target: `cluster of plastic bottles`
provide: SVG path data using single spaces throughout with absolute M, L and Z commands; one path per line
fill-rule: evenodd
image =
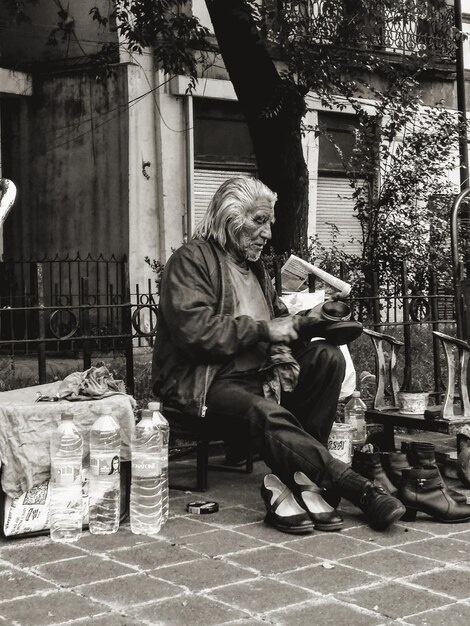
M 168 488 L 168 458 L 169 424 L 160 411 L 160 403 L 154 402 L 148 404 L 148 409 L 141 411 L 141 419 L 133 430 L 131 442 L 131 475 L 130 516 L 131 532 L 139 534 L 155 535 L 167 520 L 169 511 Z M 73 542 L 81 538 L 84 502 L 82 491 L 82 472 L 83 440 L 70 412 L 62 413 L 61 420 L 50 441 L 51 471 L 50 491 L 51 495 L 50 516 L 51 540 L 59 542 Z M 89 529 L 91 534 L 109 534 L 119 529 L 121 502 L 120 457 L 121 437 L 119 425 L 109 412 L 103 411 L 93 424 L 90 431 L 90 469 L 88 494 L 89 504 Z

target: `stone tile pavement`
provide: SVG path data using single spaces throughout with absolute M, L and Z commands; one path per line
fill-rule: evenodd
M 470 621 L 470 524 L 441 525 L 422 515 L 414 523 L 399 523 L 390 532 L 376 533 L 366 525 L 360 511 L 343 501 L 341 507 L 347 524 L 340 533 L 316 532 L 311 536 L 298 537 L 280 533 L 263 524 L 264 510 L 259 494 L 259 486 L 266 467 L 258 462 L 252 475 L 210 472 L 210 490 L 202 497 L 219 501 L 220 511 L 216 514 L 200 516 L 186 514 L 185 503 L 202 495 L 172 490 L 170 520 L 157 538 L 132 535 L 126 522 L 114 536 L 92 536 L 86 530 L 78 543 L 71 545 L 52 544 L 47 536 L 17 540 L 0 540 L 0 625 L 17 626 L 88 625 L 99 626 L 198 625 L 239 624 L 378 626 L 382 624 L 466 626 Z M 172 461 L 172 476 L 189 479 L 193 461 Z

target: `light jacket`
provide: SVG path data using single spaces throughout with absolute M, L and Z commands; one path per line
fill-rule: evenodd
M 225 252 L 213 241 L 192 240 L 175 251 L 166 264 L 162 277 L 156 339 L 153 356 L 152 377 L 153 391 L 165 404 L 182 410 L 186 413 L 204 416 L 207 392 L 218 370 L 238 353 L 261 341 L 268 341 L 267 323 L 245 316 L 234 317 L 234 298 L 228 271 Z M 288 315 L 288 310 L 278 297 L 271 280 L 262 262 L 249 263 L 261 285 L 271 314 L 271 318 Z

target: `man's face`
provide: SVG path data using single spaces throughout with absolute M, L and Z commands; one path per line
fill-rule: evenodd
M 258 260 L 267 241 L 271 239 L 271 226 L 274 221 L 274 211 L 270 203 L 266 200 L 257 200 L 245 213 L 245 219 L 244 224 L 238 235 L 237 245 L 243 258 L 253 262 Z

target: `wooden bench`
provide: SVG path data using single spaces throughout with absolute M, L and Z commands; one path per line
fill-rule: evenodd
M 399 389 L 397 373 L 397 356 L 404 343 L 389 335 L 366 329 L 364 331 L 371 339 L 375 350 L 376 370 L 376 392 L 371 409 L 366 410 L 366 422 L 383 426 L 382 445 L 385 450 L 395 450 L 394 436 L 396 427 L 453 435 L 457 433 L 462 425 L 470 423 L 470 405 L 467 380 L 470 345 L 466 342 L 437 331 L 432 332 L 441 342 L 446 357 L 447 377 L 442 404 L 430 407 L 422 414 L 413 415 L 400 413 L 397 406 L 397 396 Z M 456 404 L 455 391 L 456 382 L 458 387 L 459 396 Z M 387 359 L 385 347 L 389 348 L 389 358 Z

